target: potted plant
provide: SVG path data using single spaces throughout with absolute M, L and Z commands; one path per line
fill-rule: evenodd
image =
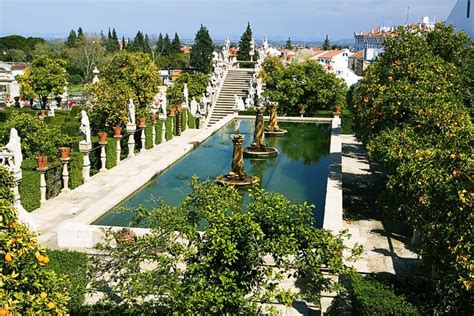
M 46 170 L 48 167 L 48 157 L 46 156 L 39 156 L 35 158 L 37 163 L 37 166 L 38 170 Z
M 104 144 L 107 143 L 107 133 L 105 132 L 99 132 L 98 134 L 99 138 L 99 142 L 100 144 Z
M 177 107 L 173 106 L 169 108 L 169 116 L 175 116 L 176 108 Z
M 115 126 L 114 128 L 113 126 L 114 136 L 116 138 L 122 137 L 121 136 L 122 128 L 119 126 Z
M 139 127 L 144 128 L 146 124 L 146 116 L 149 115 L 149 110 L 145 108 L 139 108 L 136 113 L 136 115 L 138 119 L 138 123 Z
M 69 159 L 70 153 L 70 147 L 61 147 L 59 148 L 60 154 L 60 159 L 63 160 Z
M 341 113 L 341 109 L 339 105 L 335 105 L 335 109 L 334 113 L 336 114 L 340 114 Z
M 156 114 L 152 114 L 152 124 L 157 124 L 158 116 Z
M 123 228 L 115 233 L 114 236 L 117 243 L 118 244 L 123 244 L 121 245 L 130 244 L 135 240 L 136 235 L 135 234 L 131 229 L 127 228 Z
M 182 104 L 178 104 L 177 107 L 177 111 L 180 112 L 182 111 Z

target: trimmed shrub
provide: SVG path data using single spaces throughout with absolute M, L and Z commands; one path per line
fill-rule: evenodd
M 415 306 L 406 301 L 405 297 L 395 294 L 392 289 L 391 289 L 369 276 L 363 277 L 359 275 L 352 276 L 352 311 L 354 315 L 419 315 L 419 313 Z
M 20 182 L 19 189 L 21 200 L 22 206 L 28 211 L 32 211 L 40 207 L 40 173 L 36 169 L 36 161 L 33 159 L 24 159 L 22 165 L 22 181 Z
M 50 259 L 50 263 L 46 266 L 46 270 L 54 271 L 57 275 L 69 279 L 68 288 L 68 292 L 71 299 L 68 308 L 72 311 L 80 307 L 84 303 L 85 299 L 86 289 L 88 281 L 87 278 L 87 268 L 88 258 L 86 254 L 74 251 L 60 250 L 48 250 L 47 253 Z

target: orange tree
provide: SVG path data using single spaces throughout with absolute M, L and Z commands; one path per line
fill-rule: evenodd
M 472 44 L 464 33 L 455 34 L 453 28 L 438 24 L 433 32 L 399 29 L 396 37 L 387 39 L 385 51 L 374 64 L 367 69 L 364 79 L 354 92 L 353 105 L 357 135 L 366 145 L 371 158 L 385 164 L 389 173 L 385 198 L 386 208 L 393 214 L 407 220 L 420 236 L 419 249 L 426 266 L 430 268 L 432 278 L 436 291 L 433 296 L 434 310 L 439 313 L 454 313 L 473 309 L 474 265 L 473 245 L 474 237 L 474 215 L 472 211 L 473 188 L 472 183 L 472 124 L 470 114 L 470 99 L 465 96 L 472 87 L 466 86 L 466 78 L 470 76 L 465 66 L 470 55 L 462 53 L 472 51 Z
M 47 271 L 44 267 L 49 263 L 49 259 L 44 249 L 40 247 L 35 236 L 31 233 L 27 227 L 18 222 L 16 209 L 12 207 L 13 197 L 9 189 L 13 184 L 13 180 L 10 174 L 4 167 L 0 167 L 0 183 L 2 187 L 0 199 L 0 314 L 4 315 L 63 314 L 67 312 L 66 308 L 69 298 L 66 288 L 67 281 L 59 277 L 52 271 Z

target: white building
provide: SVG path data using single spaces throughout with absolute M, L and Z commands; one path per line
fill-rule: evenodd
M 353 54 L 347 49 L 340 50 L 322 51 L 311 59 L 319 61 L 327 70 L 332 72 L 339 78 L 344 80 L 348 86 L 357 83 L 361 77 L 357 76 L 352 70 L 348 68 L 349 62 L 349 57 Z
M 385 36 L 390 36 L 395 35 L 395 27 L 382 26 L 378 28 L 373 29 L 369 32 L 364 32 L 354 33 L 355 45 L 355 51 L 359 51 L 365 48 L 383 49 L 384 45 L 384 40 Z
M 473 19 L 474 11 L 473 7 L 474 5 L 474 0 L 458 0 L 454 7 L 447 19 L 446 24 L 451 25 L 449 24 L 453 24 L 457 32 L 462 30 L 469 34 L 474 39 L 474 17 Z
M 14 79 L 18 75 L 22 75 L 25 68 L 29 65 L 20 63 L 12 63 L 0 62 L 0 103 L 4 103 L 12 101 L 16 97 L 20 97 L 19 88 L 19 83 Z

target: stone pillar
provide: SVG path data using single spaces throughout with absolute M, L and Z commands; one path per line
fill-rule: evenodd
M 145 145 L 146 143 L 146 136 L 145 129 L 146 127 L 144 126 L 142 127 L 141 128 L 141 148 L 140 152 L 142 153 L 146 151 Z
M 70 190 L 69 187 L 69 175 L 68 166 L 70 159 L 69 157 L 67 158 L 62 158 L 60 159 L 62 164 L 63 164 L 62 176 L 63 182 L 63 187 L 61 191 L 63 192 L 67 192 Z
M 121 140 L 122 136 L 120 135 L 114 135 L 114 137 L 116 140 L 116 164 L 117 166 L 120 162 L 121 152 Z
M 233 135 L 232 139 L 233 143 L 233 153 L 232 168 L 232 172 L 238 176 L 240 178 L 245 178 L 244 168 L 243 157 L 243 146 L 244 136 L 240 134 L 235 134 L 237 135 Z
M 90 179 L 90 158 L 89 160 L 90 149 L 85 149 L 81 150 L 80 148 L 80 151 L 83 155 L 83 176 L 84 182 L 88 182 Z
M 156 147 L 156 131 L 157 117 L 155 113 L 152 117 L 152 144 L 153 148 Z
M 185 107 L 184 111 L 186 118 L 181 120 L 185 121 L 184 122 L 184 126 L 183 130 L 189 129 L 188 128 L 188 117 L 190 113 L 190 111 L 186 108 Z
M 47 169 L 38 169 L 38 170 L 40 173 L 40 204 L 43 204 L 45 201 L 46 203 L 46 184 L 45 173 Z
M 22 179 L 15 179 L 14 181 L 14 185 L 12 189 L 14 196 L 14 203 L 15 207 L 17 207 L 21 205 L 21 197 L 19 191 L 19 187 L 21 180 Z
M 175 115 L 174 114 L 172 115 L 168 115 L 170 116 L 170 120 L 171 134 L 171 138 L 173 138 L 174 124 Z
M 101 163 L 101 167 L 99 171 L 102 172 L 108 171 L 107 170 L 106 165 L 106 148 L 107 142 L 100 142 L 101 151 L 100 155 Z
M 255 145 L 259 147 L 265 146 L 264 131 L 263 110 L 263 108 L 256 108 L 256 118 L 255 122 L 254 141 Z
M 135 146 L 135 142 L 134 135 L 136 131 L 136 125 L 134 124 L 127 124 L 127 132 L 129 132 L 130 133 L 128 141 L 128 150 L 129 148 L 128 158 L 134 157 L 135 155 L 134 150 Z
M 162 123 L 161 132 L 161 142 L 162 144 L 166 142 L 166 117 L 162 119 L 160 119 Z
M 270 118 L 268 130 L 274 132 L 272 131 L 276 131 L 280 128 L 278 128 L 277 119 L 277 103 L 275 102 L 270 102 L 269 104 L 270 114 Z

